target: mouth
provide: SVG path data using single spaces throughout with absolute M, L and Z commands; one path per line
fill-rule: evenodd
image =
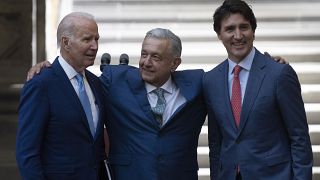
M 152 74 L 154 72 L 152 70 L 144 68 L 141 68 L 141 72 L 148 74 Z
M 93 61 L 96 57 L 96 55 L 94 54 L 88 54 L 86 55 L 89 59 L 93 59 Z
M 236 42 L 232 43 L 232 47 L 233 46 L 237 48 L 243 47 L 246 43 L 244 42 Z

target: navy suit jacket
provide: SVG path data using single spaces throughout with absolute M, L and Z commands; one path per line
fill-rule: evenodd
M 115 179 L 120 180 L 175 180 L 179 179 L 190 180 L 194 180 L 198 179 L 197 172 L 198 168 L 197 157 L 197 148 L 199 135 L 206 116 L 206 111 L 202 94 L 201 86 L 201 82 L 203 75 L 203 70 L 197 70 L 181 71 L 172 73 L 172 78 L 175 83 L 187 101 L 177 110 L 163 127 L 159 128 L 157 122 L 152 113 L 150 105 L 147 98 L 147 92 L 138 68 L 127 66 L 110 66 L 105 67 L 101 78 L 108 102 L 108 115 L 110 119 L 107 124 L 107 128 L 110 139 L 110 147 L 109 158 L 113 171 Z
M 312 176 L 312 153 L 307 121 L 303 103 L 299 81 L 295 72 L 289 64 L 280 64 L 256 50 L 254 60 L 251 68 L 243 101 L 239 130 L 235 125 L 231 107 L 228 86 L 228 60 L 225 61 L 212 70 L 205 74 L 203 82 L 204 96 L 206 100 L 208 111 L 208 121 L 211 175 L 211 180 L 234 180 L 236 175 L 238 164 L 243 179 L 286 180 L 298 179 L 301 180 L 311 180 Z
M 104 151 L 103 130 L 104 119 L 106 118 L 102 92 L 99 79 L 94 75 L 86 70 L 85 73 L 96 100 L 96 104 L 99 109 L 99 119 L 96 131 L 95 137 L 92 137 L 85 113 L 83 109 L 80 101 L 70 81 L 59 63 L 57 58 L 50 68 L 43 69 L 41 73 L 25 84 L 21 93 L 21 97 L 19 111 L 19 122 L 17 136 L 16 156 L 22 179 L 27 180 L 42 180 L 46 179 L 53 180 L 97 180 L 103 171 L 103 161 L 105 157 Z

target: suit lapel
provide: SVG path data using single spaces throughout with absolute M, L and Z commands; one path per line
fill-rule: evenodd
M 164 127 L 171 123 L 173 123 L 172 122 L 174 118 L 180 111 L 182 109 L 193 99 L 197 92 L 196 88 L 193 83 L 193 82 L 185 78 L 185 76 L 181 75 L 184 72 L 176 71 L 173 73 L 172 74 L 172 79 L 173 81 L 180 90 L 180 93 L 186 98 L 186 102 L 176 109 L 176 110 L 170 117 L 167 122 L 167 123 L 164 124 Z
M 63 89 L 66 99 L 67 99 L 72 102 L 69 103 L 73 106 L 71 107 L 74 108 L 80 113 L 81 113 L 81 122 L 84 123 L 85 127 L 87 127 L 87 130 L 90 135 L 90 137 L 92 137 L 91 133 L 87 120 L 86 115 L 83 109 L 80 101 L 69 79 L 65 72 L 60 64 L 56 58 L 51 67 L 54 69 L 55 76 L 58 78 L 56 80 L 58 85 Z
M 62 88 L 67 99 L 71 101 L 71 104 L 73 104 L 75 108 L 78 108 L 80 112 L 82 108 L 82 107 L 78 97 L 67 75 L 60 64 L 56 58 L 51 67 L 53 68 L 55 76 L 56 76 L 57 85 Z
M 223 97 L 225 100 L 225 108 L 227 112 L 226 114 L 227 118 L 230 122 L 229 123 L 231 124 L 234 131 L 235 132 L 237 132 L 237 128 L 235 124 L 235 122 L 231 105 L 229 91 L 228 75 L 229 71 L 229 65 L 227 60 L 226 59 L 223 63 L 223 66 L 218 70 L 221 72 L 222 76 L 222 78 L 218 78 L 222 80 L 221 82 L 220 82 L 223 89 Z
M 140 106 L 142 110 L 145 114 L 147 117 L 148 121 L 150 121 L 155 127 L 159 128 L 158 124 L 152 113 L 150 104 L 149 103 L 147 96 L 147 92 L 145 86 L 145 84 L 141 77 L 139 70 L 140 69 L 129 69 L 127 75 L 127 82 L 133 93 L 134 97 L 135 97 L 137 102 Z
M 240 132 L 244 127 L 250 113 L 255 100 L 257 96 L 265 76 L 265 72 L 263 69 L 266 65 L 262 55 L 257 49 L 256 52 L 250 72 L 247 83 L 246 91 L 244 96 L 241 114 L 240 121 Z

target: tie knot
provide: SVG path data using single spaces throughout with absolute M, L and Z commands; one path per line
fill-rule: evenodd
M 160 88 L 156 88 L 156 89 L 152 91 L 159 97 L 163 97 L 164 95 L 164 89 Z
M 242 67 L 238 65 L 237 64 L 234 68 L 234 76 L 237 77 L 238 77 L 240 72 L 242 69 Z
M 78 73 L 75 77 L 78 83 L 78 84 L 82 84 L 83 82 L 83 75 L 80 73 Z

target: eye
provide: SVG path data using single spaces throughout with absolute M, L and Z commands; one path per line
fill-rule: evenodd
M 251 29 L 249 28 L 252 27 L 248 24 L 243 24 L 245 25 L 241 25 L 240 28 L 240 29 L 244 31 L 245 30 Z
M 150 58 L 154 61 L 160 61 L 161 60 L 160 56 L 156 55 L 154 55 Z
M 143 52 L 141 52 L 141 57 L 143 58 L 147 58 L 147 54 Z
M 230 26 L 229 26 L 225 28 L 225 31 L 228 32 L 232 32 L 234 29 L 234 27 Z

